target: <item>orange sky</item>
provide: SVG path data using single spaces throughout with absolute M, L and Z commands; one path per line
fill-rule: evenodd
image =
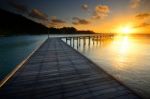
M 138 15 L 134 14 L 129 14 L 131 15 L 115 15 L 117 16 L 110 19 L 106 19 L 108 18 L 101 20 L 99 20 L 95 22 L 93 20 L 93 23 L 85 26 L 85 25 L 76 26 L 77 28 L 83 30 L 81 29 L 85 30 L 88 29 L 92 30 L 96 32 L 100 32 L 109 33 L 111 32 L 114 33 L 118 32 L 116 33 L 122 32 L 121 30 L 124 28 L 129 27 L 130 29 L 130 33 L 150 33 L 150 17 L 145 18 L 143 19 L 139 19 L 135 17 Z

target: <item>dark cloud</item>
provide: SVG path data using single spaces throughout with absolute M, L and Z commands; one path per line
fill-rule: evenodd
M 83 4 L 82 6 L 81 4 L 81 8 L 84 10 L 88 10 L 88 5 L 87 4 Z
M 72 24 L 77 25 L 86 25 L 91 23 L 89 21 L 84 19 L 80 19 L 79 17 L 75 17 L 71 19 L 75 20 L 72 22 Z
M 58 19 L 52 19 L 51 22 L 54 23 L 58 24 L 62 24 L 67 23 L 65 21 Z
M 101 19 L 107 16 L 108 16 L 108 15 L 110 11 L 110 10 L 109 6 L 105 5 L 100 5 L 96 6 L 93 14 L 92 19 Z
M 130 7 L 132 8 L 136 8 L 140 6 L 141 2 L 141 0 L 131 0 L 130 3 Z
M 141 23 L 140 25 L 133 27 L 136 28 L 142 28 L 150 26 L 150 24 L 148 23 Z
M 28 13 L 28 9 L 27 6 L 26 6 L 22 4 L 20 4 L 16 2 L 13 0 L 14 1 L 10 1 L 9 4 L 10 6 L 14 8 L 17 12 L 24 13 Z
M 51 27 L 63 27 L 66 22 L 67 21 L 65 21 L 58 19 L 54 16 L 53 17 L 52 16 L 48 26 Z
M 136 14 L 136 18 L 140 19 L 144 19 L 145 18 L 150 17 L 150 13 L 141 13 L 137 15 Z
M 41 11 L 37 9 L 32 9 L 32 10 L 29 14 L 30 17 L 42 20 L 44 21 L 48 21 L 48 15 Z

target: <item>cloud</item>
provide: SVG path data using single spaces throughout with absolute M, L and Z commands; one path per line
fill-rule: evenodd
M 57 24 L 62 24 L 67 23 L 65 21 L 58 19 L 51 19 L 51 22 Z
M 77 25 L 86 25 L 91 23 L 89 21 L 84 19 L 80 19 L 79 17 L 75 17 L 71 18 L 75 21 L 72 22 L 72 24 Z
M 150 26 L 150 24 L 148 23 L 141 23 L 140 25 L 133 27 L 136 28 L 142 28 Z
M 48 21 L 48 15 L 41 11 L 37 9 L 32 9 L 32 10 L 29 14 L 30 17 L 42 20 L 44 21 Z
M 130 3 L 130 7 L 132 8 L 136 8 L 140 6 L 141 0 L 131 0 Z
M 14 1 L 10 1 L 9 4 L 10 6 L 14 8 L 17 12 L 24 13 L 28 13 L 28 9 L 27 6 L 26 6 L 22 4 L 20 4 Z
M 108 14 L 100 13 L 94 13 L 92 17 L 92 19 L 102 19 L 108 16 Z
M 98 7 L 97 5 L 95 9 L 96 13 L 109 13 L 109 11 L 110 11 L 108 6 L 106 5 L 99 5 Z
M 81 4 L 81 8 L 84 10 L 88 10 L 88 5 L 87 4 L 83 4 L 82 6 Z
M 108 16 L 108 15 L 110 11 L 110 10 L 109 6 L 105 5 L 100 5 L 96 6 L 93 14 L 92 19 L 101 19 L 107 16 Z
M 50 27 L 60 27 L 65 26 L 63 25 L 67 22 L 56 18 L 56 16 L 52 16 L 50 21 L 48 25 Z
M 141 13 L 137 15 L 136 14 L 136 18 L 140 19 L 144 19 L 150 17 L 150 13 Z

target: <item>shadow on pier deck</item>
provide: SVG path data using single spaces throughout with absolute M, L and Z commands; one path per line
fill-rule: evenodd
M 0 98 L 3 99 L 105 99 L 109 98 L 116 99 L 139 99 L 139 97 L 130 90 L 121 84 L 106 73 L 102 70 L 97 68 L 93 63 L 77 52 L 63 42 L 59 39 L 55 39 L 51 38 L 46 41 L 30 58 L 5 84 L 1 87 L 0 92 Z

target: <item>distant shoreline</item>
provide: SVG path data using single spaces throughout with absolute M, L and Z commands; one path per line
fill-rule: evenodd
M 55 33 L 57 34 L 15 34 L 9 35 L 11 34 L 5 35 L 0 35 L 0 37 L 7 37 L 20 36 L 31 36 L 42 35 L 46 35 L 44 36 L 48 35 L 46 36 L 51 35 L 81 35 L 79 34 L 83 35 L 85 33 L 81 33 L 67 34 L 59 34 Z M 150 34 L 130 34 L 128 35 L 119 35 L 122 36 L 143 36 L 141 37 L 145 36 L 143 37 L 148 36 L 149 38 Z M 93 34 L 97 34 L 99 33 L 95 33 Z M 92 34 L 94 33 L 89 33 Z M 89 34 L 88 32 L 87 34 Z

